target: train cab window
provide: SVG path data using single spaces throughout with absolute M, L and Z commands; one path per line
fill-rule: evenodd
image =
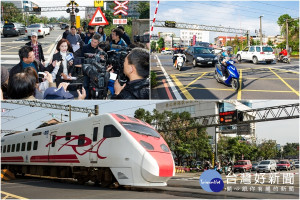
M 71 132 L 67 132 L 66 135 L 65 141 L 66 140 L 70 140 L 71 138 Z
M 37 150 L 38 146 L 38 141 L 34 141 L 33 148 L 33 150 Z
M 78 146 L 83 146 L 85 142 L 85 134 L 81 134 L 80 136 L 79 134 L 78 142 Z
M 94 127 L 93 136 L 93 141 L 97 141 L 98 131 L 98 127 Z
M 123 122 L 121 123 L 124 127 L 124 128 L 128 130 L 129 131 L 134 132 L 138 134 L 150 136 L 160 138 L 159 132 L 158 134 L 157 131 L 147 126 L 141 124 L 133 123 Z
M 22 142 L 21 151 L 25 151 L 26 143 L 24 142 L 23 144 Z
M 32 142 L 28 142 L 27 145 L 27 151 L 30 151 L 31 150 Z
M 9 154 L 11 147 L 11 145 L 8 145 L 7 147 L 7 151 Z
M 15 152 L 15 144 L 12 144 L 12 147 L 11 152 Z
M 55 147 L 56 135 L 52 135 L 52 139 L 51 142 L 52 140 L 51 147 Z
M 121 135 L 121 134 L 117 128 L 115 126 L 111 125 L 106 125 L 105 127 L 104 125 L 104 130 L 103 137 L 105 138 L 120 137 Z
M 126 118 L 119 114 L 116 114 L 117 117 L 121 119 L 124 119 L 125 121 Z
M 6 153 L 6 145 L 4 145 L 3 149 L 3 153 Z
M 43 134 L 40 132 L 35 132 L 37 133 L 33 133 L 32 136 L 37 136 Z
M 19 152 L 20 150 L 20 143 L 18 143 L 16 147 L 16 152 Z

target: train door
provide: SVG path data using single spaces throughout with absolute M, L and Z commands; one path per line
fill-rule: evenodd
M 56 155 L 56 151 L 57 147 L 56 149 L 57 143 L 56 145 L 57 130 L 51 130 L 49 135 L 49 139 L 48 137 L 50 145 L 48 147 L 48 162 L 51 162 L 54 155 Z
M 100 134 L 99 135 L 100 131 L 100 124 L 97 120 L 97 122 L 93 123 L 92 130 L 93 131 L 91 141 L 92 141 L 91 144 L 91 149 L 89 157 L 90 161 L 90 163 L 97 163 L 98 158 L 97 155 L 97 146 L 95 146 L 96 144 L 99 140 Z

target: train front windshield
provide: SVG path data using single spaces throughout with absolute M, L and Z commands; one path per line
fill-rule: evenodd
M 160 138 L 160 135 L 153 129 L 143 125 L 134 123 L 122 122 L 121 123 L 124 127 L 126 129 L 129 131 L 131 131 L 139 134 L 144 135 Z

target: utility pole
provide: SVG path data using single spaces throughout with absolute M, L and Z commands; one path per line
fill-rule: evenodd
M 262 45 L 262 23 L 261 19 L 263 16 L 258 17 L 260 18 L 260 45 Z
M 289 49 L 288 36 L 288 19 L 286 19 L 286 49 L 288 53 L 289 56 Z

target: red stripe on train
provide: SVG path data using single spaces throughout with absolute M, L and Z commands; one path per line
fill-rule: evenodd
M 30 160 L 30 162 L 52 162 L 69 163 L 80 163 L 80 162 L 75 154 L 70 154 L 72 155 L 48 155 L 32 156 Z
M 13 157 L 1 157 L 1 162 L 24 162 L 24 160 L 22 156 L 17 156 Z

